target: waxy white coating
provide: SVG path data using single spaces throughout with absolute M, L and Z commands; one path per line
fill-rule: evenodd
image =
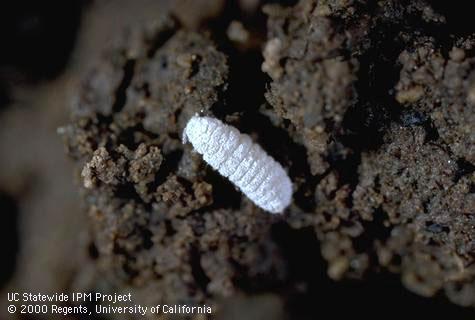
M 241 133 L 235 128 L 226 124 L 215 118 L 194 116 L 188 122 L 184 131 L 184 139 L 189 141 L 197 152 L 203 155 L 203 159 L 222 175 L 227 178 L 258 206 L 271 213 L 282 213 L 292 200 L 292 184 L 289 177 L 280 164 L 271 157 L 257 144 L 253 143 L 249 136 Z

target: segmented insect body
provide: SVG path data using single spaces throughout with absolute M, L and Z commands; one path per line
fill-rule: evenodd
M 292 196 L 292 184 L 284 169 L 257 144 L 253 143 L 249 136 L 241 133 L 235 128 L 225 124 L 216 118 L 194 116 L 189 120 L 184 131 L 184 139 L 190 141 L 196 151 L 203 155 L 203 159 L 221 174 L 226 177 L 257 205 L 267 211 L 274 213 L 280 213 L 290 204 Z

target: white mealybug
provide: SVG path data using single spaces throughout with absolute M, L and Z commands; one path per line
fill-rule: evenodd
M 226 177 L 257 205 L 263 209 L 272 213 L 281 213 L 290 204 L 292 197 L 292 184 L 284 169 L 257 144 L 253 143 L 249 136 L 241 133 L 235 128 L 225 124 L 216 118 L 194 116 L 188 122 L 184 131 L 184 140 L 190 141 L 196 151 L 202 155 L 205 161 L 221 174 Z

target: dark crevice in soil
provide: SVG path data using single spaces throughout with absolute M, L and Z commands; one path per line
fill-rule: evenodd
M 113 119 L 114 118 L 110 115 L 105 115 L 99 112 L 95 114 L 95 120 L 94 118 L 88 121 L 88 126 L 85 128 L 88 129 L 96 125 L 103 131 L 109 130 L 108 129 L 109 125 L 112 123 Z
M 136 149 L 140 143 L 137 143 L 135 135 L 138 133 L 141 133 L 150 138 L 154 139 L 158 137 L 158 135 L 148 131 L 144 128 L 142 123 L 139 123 L 134 126 L 129 127 L 121 130 L 117 137 L 117 145 L 123 144 L 125 146 L 130 150 L 136 150 Z
M 314 306 L 316 301 L 322 301 L 318 295 L 326 290 L 322 288 L 330 288 L 330 281 L 326 274 L 326 269 L 327 265 L 320 253 L 320 244 L 314 232 L 313 228 L 309 227 L 297 230 L 292 228 L 286 223 L 282 221 L 272 226 L 272 237 L 279 247 L 287 263 L 288 279 L 288 283 L 293 287 L 285 291 L 286 296 L 286 309 L 293 318 L 304 319 L 312 319 L 311 315 L 315 315 L 321 311 L 311 310 L 310 306 Z M 319 309 L 324 308 L 319 302 Z
M 143 249 L 148 250 L 152 248 L 153 247 L 153 243 L 152 239 L 153 235 L 151 231 L 149 229 L 142 227 L 140 227 L 140 233 L 142 236 L 142 245 Z
M 345 113 L 343 122 L 344 134 L 336 138 L 355 151 L 377 150 L 383 142 L 383 136 L 388 124 L 399 117 L 400 108 L 391 91 L 399 79 L 400 68 L 396 63 L 399 55 L 403 48 L 403 44 L 397 39 L 397 34 L 392 27 L 378 28 L 371 37 L 373 45 L 359 60 L 360 64 L 355 85 L 356 92 L 358 92 L 358 102 Z
M 344 280 L 336 282 L 329 279 L 326 273 L 326 264 L 320 253 L 320 246 L 312 228 L 294 230 L 284 222 L 273 225 L 273 237 L 281 249 L 288 264 L 290 283 L 301 283 L 302 286 L 292 291 L 287 291 L 286 308 L 293 318 L 304 319 L 314 319 L 315 315 L 330 313 L 334 316 L 348 316 L 348 310 L 354 310 L 355 314 L 374 315 L 380 315 L 380 310 L 392 310 L 394 315 L 403 316 L 408 314 L 408 310 L 416 308 L 423 310 L 430 310 L 430 314 L 436 314 L 449 311 L 453 317 L 463 319 L 467 318 L 473 312 L 469 309 L 459 307 L 449 303 L 446 298 L 439 294 L 435 297 L 425 298 L 412 293 L 402 286 L 399 276 L 388 272 L 374 273 L 367 276 L 364 281 L 350 280 Z M 375 218 L 379 216 L 375 229 L 381 229 L 381 222 L 384 218 L 384 214 L 375 213 Z M 406 307 L 400 309 L 394 308 L 394 301 Z M 388 230 L 382 230 L 381 239 L 385 239 Z M 335 300 L 340 305 L 345 308 L 335 308 Z M 317 309 L 315 306 L 315 301 L 319 301 Z
M 279 4 L 286 7 L 291 7 L 296 5 L 299 1 L 300 0 L 266 0 L 265 3 L 274 4 Z
M 212 39 L 218 49 L 228 57 L 229 75 L 228 86 L 226 91 L 223 96 L 223 104 L 218 104 L 219 108 L 212 108 L 213 113 L 219 118 L 235 113 L 239 113 L 243 116 L 259 114 L 259 107 L 266 102 L 264 96 L 266 83 L 268 78 L 261 70 L 261 66 L 263 58 L 259 48 L 248 49 L 244 51 L 238 50 L 227 37 L 226 31 L 231 21 L 235 20 L 244 21 L 251 19 L 248 23 L 259 28 L 260 33 L 265 34 L 266 16 L 262 13 L 252 16 L 247 16 L 242 14 L 236 1 L 226 1 L 223 14 L 217 19 L 210 21 L 209 26 L 213 30 Z
M 132 281 L 139 273 L 138 271 L 133 269 L 131 266 L 136 260 L 136 258 L 130 255 L 128 251 L 117 243 L 114 243 L 113 252 L 117 255 L 122 255 L 126 258 L 123 260 L 126 261 L 122 266 L 122 270 L 126 273 L 129 278 L 128 281 Z
M 450 304 L 448 300 L 440 294 L 435 297 L 429 298 L 425 298 L 412 293 L 402 286 L 398 275 L 391 274 L 387 272 L 383 272 L 368 276 L 365 282 L 347 280 L 332 284 L 334 289 L 327 293 L 323 298 L 322 305 L 327 300 L 329 304 L 334 299 L 336 299 L 347 308 L 351 310 L 365 310 L 357 313 L 367 316 L 374 315 L 380 316 L 382 310 L 391 310 L 391 315 L 400 317 L 409 315 L 411 310 L 419 309 L 427 311 L 427 315 L 449 314 L 455 319 L 469 319 L 473 311 Z M 347 311 L 341 310 L 337 310 L 336 314 L 347 314 Z M 395 301 L 405 308 L 394 308 Z
M 374 248 L 372 246 L 375 239 L 380 240 L 383 244 L 389 237 L 391 232 L 391 228 L 386 227 L 384 223 L 388 218 L 387 214 L 381 209 L 383 208 L 379 208 L 374 211 L 372 221 L 363 221 L 363 228 L 366 231 L 352 241 L 355 249 L 357 253 L 369 252 L 371 257 Z
M 360 65 L 355 86 L 358 96 L 358 103 L 345 114 L 343 125 L 345 132 L 340 138 L 345 144 L 355 150 L 374 150 L 379 148 L 383 141 L 382 139 L 388 124 L 393 121 L 401 122 L 405 125 L 423 125 L 427 132 L 429 140 L 437 139 L 438 134 L 430 119 L 425 115 L 416 112 L 401 114 L 402 110 L 394 97 L 393 89 L 399 79 L 400 69 L 398 62 L 399 55 L 408 43 L 400 37 L 400 32 L 404 31 L 414 36 L 418 34 L 433 37 L 441 48 L 448 52 L 452 47 L 453 37 L 444 25 L 438 23 L 422 21 L 420 13 L 404 16 L 404 21 L 388 22 L 374 30 L 370 36 L 372 47 L 359 58 Z
M 88 246 L 87 248 L 88 252 L 88 256 L 93 260 L 95 260 L 99 258 L 99 252 L 95 243 L 93 242 L 91 242 Z
M 6 83 L 4 83 L 0 78 L 0 114 L 1 116 L 1 112 L 5 110 L 11 102 L 11 99 L 8 87 Z
M 471 174 L 475 171 L 475 165 L 474 165 L 468 161 L 462 158 L 459 158 L 456 163 L 458 167 L 455 175 L 453 179 L 453 180 L 456 184 L 463 176 Z
M 434 124 L 431 118 L 430 117 L 423 123 L 423 127 L 426 133 L 425 138 L 425 143 L 438 140 L 440 136 L 438 132 L 437 128 Z
M 169 238 L 170 237 L 174 236 L 177 232 L 173 226 L 171 221 L 169 220 L 165 220 L 164 222 L 165 224 L 166 234 Z
M 430 4 L 432 5 L 436 12 L 443 14 L 445 16 L 447 23 L 443 26 L 449 32 L 460 36 L 464 36 L 471 35 L 475 30 L 475 26 L 473 23 L 473 10 L 471 10 L 471 3 L 467 2 L 454 3 L 449 1 L 443 0 L 429 0 Z
M 137 192 L 134 185 L 129 183 L 124 183 L 116 186 L 114 193 L 115 197 L 119 198 L 120 199 L 127 200 L 132 199 L 138 203 L 143 203 L 143 201 L 139 194 Z
M 186 193 L 189 194 L 194 194 L 193 183 L 189 180 L 180 176 L 176 176 L 177 181 L 182 185 L 185 190 Z
M 357 74 L 357 80 L 354 87 L 358 93 L 358 100 L 356 104 L 348 109 L 344 116 L 342 126 L 343 130 L 335 135 L 335 143 L 330 150 L 330 154 L 327 160 L 330 164 L 331 168 L 336 170 L 339 174 L 339 185 L 348 184 L 353 191 L 359 182 L 358 169 L 361 162 L 361 153 L 365 151 L 376 150 L 383 144 L 384 135 L 390 123 L 399 119 L 401 109 L 394 96 L 393 89 L 399 79 L 400 69 L 397 63 L 398 56 L 403 49 L 403 43 L 398 37 L 398 28 L 389 24 L 378 27 L 370 36 L 372 47 L 359 58 L 360 65 Z M 339 157 L 338 146 L 339 142 L 351 150 L 349 154 L 343 158 Z M 352 208 L 352 197 L 350 197 L 347 204 Z
M 190 260 L 191 272 L 196 284 L 197 284 L 203 293 L 207 294 L 207 287 L 210 281 L 210 279 L 206 274 L 201 264 L 201 255 L 199 250 L 196 246 L 192 246 L 190 250 Z
M 338 174 L 338 187 L 342 187 L 342 186 L 347 184 L 354 188 L 358 184 L 359 178 L 357 173 L 358 167 L 361 161 L 361 154 L 354 152 L 349 152 L 349 154 L 342 156 L 338 149 L 338 143 L 335 143 L 330 146 L 330 152 L 327 161 L 330 165 L 331 169 L 336 171 Z M 351 209 L 351 203 L 350 206 Z
M 200 211 L 206 211 L 218 209 L 220 208 L 239 209 L 241 205 L 242 196 L 240 191 L 226 178 L 222 176 L 216 171 L 209 166 L 207 166 L 206 169 L 205 181 L 212 185 L 212 190 L 213 202 L 211 205 L 201 209 Z
M 280 292 L 285 289 L 285 284 L 280 278 L 279 280 L 278 271 L 273 271 L 266 273 L 260 273 L 249 275 L 250 271 L 248 266 L 243 265 L 232 259 L 230 261 L 235 271 L 235 274 L 233 278 L 233 283 L 236 287 L 245 292 L 252 295 L 257 294 L 266 294 L 270 292 Z M 233 240 L 236 242 L 247 241 L 247 239 L 241 239 L 237 238 Z M 259 248 L 259 250 L 267 250 L 264 248 Z M 270 253 L 271 252 L 267 252 L 266 255 Z M 268 259 L 272 259 L 269 256 Z
M 150 46 L 147 52 L 147 56 L 148 58 L 152 58 L 158 50 L 159 49 L 175 34 L 178 28 L 179 27 L 173 27 L 175 28 L 170 28 L 157 33 L 152 41 Z M 175 26 L 179 25 L 178 24 L 178 20 L 173 18 Z
M 122 269 L 129 277 L 130 278 L 129 281 L 133 281 L 132 280 L 139 275 L 139 273 L 138 271 L 133 269 L 130 265 L 130 263 L 133 263 L 135 259 L 128 257 L 130 258 L 126 258 L 127 263 L 124 264 Z
M 232 263 L 235 269 L 235 277 L 233 280 L 234 285 L 248 294 L 265 294 L 269 292 L 278 292 L 283 289 L 282 282 L 274 277 L 272 273 L 268 274 L 255 275 L 251 277 L 247 276 L 249 272 L 248 268 L 236 263 Z
M 406 31 L 411 34 L 416 35 L 429 37 L 433 39 L 437 48 L 441 51 L 444 57 L 447 58 L 450 51 L 455 38 L 444 25 L 436 23 L 423 21 L 419 15 L 408 15 L 406 19 L 410 22 L 408 26 L 405 27 Z
M 272 237 L 276 244 L 278 244 L 285 259 L 288 263 L 289 282 L 307 281 L 309 285 L 317 285 L 321 279 L 321 273 L 324 273 L 326 269 L 326 263 L 320 255 L 320 245 L 318 240 L 312 227 L 308 227 L 300 229 L 294 229 L 285 222 L 281 221 L 272 226 Z
M 170 174 L 174 173 L 177 169 L 181 158 L 183 154 L 183 150 L 176 150 L 169 153 L 170 154 L 163 155 L 163 160 L 157 173 L 155 176 L 155 180 L 148 185 L 148 189 L 152 191 L 152 192 L 156 190 L 158 186 L 164 183 Z
M 127 90 L 132 80 L 134 72 L 135 66 L 135 59 L 130 59 L 126 61 L 126 62 L 123 68 L 123 77 L 119 86 L 116 91 L 115 96 L 115 101 L 112 107 L 112 113 L 116 113 L 120 112 L 125 105 L 127 96 Z
M 0 189 L 0 205 L 1 211 L 0 236 L 0 240 L 2 256 L 2 261 L 0 269 L 0 288 L 4 286 L 13 274 L 16 267 L 16 258 L 19 248 L 18 219 L 19 210 L 16 202 L 14 198 Z
M 235 53 L 231 56 L 236 56 L 236 49 L 229 40 L 227 36 L 226 31 L 231 21 L 235 19 L 239 19 L 239 14 L 238 16 L 239 8 L 237 1 L 225 1 L 223 10 L 219 17 L 208 21 L 208 28 L 213 31 L 210 36 L 216 46 L 218 50 L 228 55 L 232 50 Z
M 294 190 L 293 197 L 295 204 L 301 209 L 307 212 L 312 212 L 316 209 L 317 203 L 315 197 L 315 190 L 318 184 L 331 170 L 327 170 L 322 174 L 317 176 L 309 175 L 301 175 L 301 177 L 304 177 L 304 182 L 299 186 L 297 190 Z
M 261 54 L 257 51 L 240 54 L 233 49 L 231 49 L 226 52 L 228 56 L 229 72 L 229 80 L 227 89 L 223 96 L 224 100 L 224 104 L 220 105 L 220 109 L 215 108 L 211 111 L 218 117 L 222 118 L 226 115 L 230 115 L 234 113 L 240 113 L 244 117 L 250 118 L 250 114 L 254 115 L 259 113 L 259 108 L 265 101 L 264 97 L 266 77 L 260 70 L 260 66 L 262 62 Z M 253 78 L 253 82 L 248 80 Z

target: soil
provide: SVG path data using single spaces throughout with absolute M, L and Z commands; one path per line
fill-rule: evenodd
M 365 279 L 376 291 L 378 280 L 397 286 L 397 276 L 408 290 L 432 300 L 431 308 L 446 299 L 460 306 L 475 308 L 475 30 L 460 28 L 454 21 L 455 14 L 442 4 L 423 1 L 323 1 L 303 0 L 297 3 L 265 4 L 261 10 L 240 10 L 237 4 L 210 5 L 210 14 L 162 16 L 120 32 L 85 78 L 71 108 L 72 122 L 60 130 L 70 155 L 75 161 L 90 224 L 89 262 L 110 288 L 130 289 L 151 303 L 207 303 L 219 308 L 221 299 L 241 294 L 273 293 L 280 298 L 289 314 L 303 312 L 298 301 L 311 301 L 319 284 L 334 293 L 336 280 Z M 286 168 L 294 184 L 294 201 L 282 216 L 271 216 L 255 206 L 181 141 L 184 124 L 195 113 L 213 115 L 249 134 Z M 245 0 L 246 8 L 254 8 L 253 3 Z M 466 312 L 453 306 L 452 313 Z

